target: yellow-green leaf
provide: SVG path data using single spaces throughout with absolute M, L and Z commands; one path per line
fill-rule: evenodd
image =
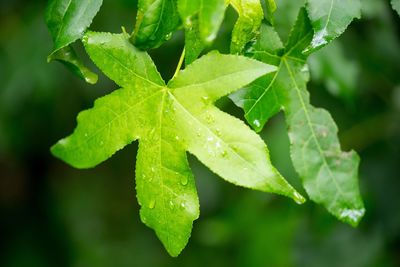
M 187 151 L 195 155 L 199 160 L 225 180 L 241 186 L 266 192 L 272 192 L 288 196 L 299 202 L 303 202 L 304 198 L 294 190 L 271 164 L 267 147 L 260 137 L 241 121 L 217 109 L 214 105 L 216 100 L 244 86 L 259 77 L 275 70 L 275 67 L 245 57 L 221 54 L 214 52 L 204 56 L 190 65 L 166 85 L 147 53 L 139 51 L 128 41 L 126 36 L 91 32 L 86 35 L 84 39 L 86 49 L 94 63 L 109 77 L 123 88 L 97 100 L 93 108 L 78 114 L 78 125 L 73 134 L 54 145 L 51 151 L 58 157 L 77 168 L 90 168 L 109 158 L 112 154 L 135 140 L 139 139 L 139 148 L 136 169 L 136 187 L 142 221 L 154 230 L 172 257 L 178 255 L 188 242 L 193 222 L 199 215 L 199 206 L 194 179 L 186 158 Z

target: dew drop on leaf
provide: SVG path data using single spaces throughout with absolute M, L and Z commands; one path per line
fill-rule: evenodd
M 221 153 L 222 158 L 223 157 L 227 157 L 228 154 L 226 150 L 223 150 Z
M 207 123 L 210 124 L 214 122 L 215 122 L 215 120 L 214 116 L 208 113 L 207 112 L 206 119 Z
M 188 184 L 188 180 L 186 176 L 182 176 L 181 181 L 180 181 L 183 186 L 186 186 Z
M 202 100 L 205 104 L 208 104 L 209 102 L 209 97 L 208 96 L 204 96 L 203 95 Z
M 150 209 L 154 209 L 156 203 L 155 199 L 153 199 L 149 202 L 148 207 Z
M 188 28 L 192 26 L 192 21 L 190 17 L 189 17 L 185 19 L 185 26 Z
M 294 199 L 297 204 L 303 204 L 305 201 L 304 197 L 299 194 L 298 192 L 294 192 Z
M 167 41 L 171 39 L 172 35 L 172 32 L 168 33 L 165 37 L 166 42 Z

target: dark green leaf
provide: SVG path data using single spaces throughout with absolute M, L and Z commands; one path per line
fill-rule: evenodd
M 90 83 L 96 83 L 97 79 L 97 75 L 93 73 L 84 66 L 82 62 L 77 56 L 70 45 L 74 42 L 82 37 L 85 31 L 90 25 L 93 19 L 99 10 L 102 4 L 102 0 L 51 0 L 48 4 L 46 12 L 45 20 L 54 41 L 54 47 L 52 53 L 48 56 L 48 61 L 57 60 L 65 64 L 75 73 L 85 80 Z
M 360 18 L 361 14 L 361 4 L 360 0 L 307 0 L 306 3 L 308 14 L 314 30 L 314 35 L 311 43 L 306 49 L 307 52 L 311 52 L 320 48 L 326 45 L 343 33 L 351 22 L 356 18 Z
M 138 5 L 138 10 L 134 35 L 133 36 L 133 41 L 136 46 L 142 49 L 156 48 L 163 44 L 166 41 L 170 39 L 173 33 L 178 27 L 180 22 L 177 10 L 177 0 L 139 0 Z
M 74 73 L 86 81 L 87 83 L 94 84 L 98 81 L 98 76 L 87 68 L 79 58 L 71 46 L 66 46 L 66 47 L 59 49 L 49 56 L 48 60 L 56 60 L 62 63 Z
M 277 10 L 277 6 L 275 0 L 262 0 L 261 2 L 263 6 L 264 12 L 265 17 L 269 24 L 273 25 L 274 23 L 274 21 L 273 16 L 276 10 Z
M 216 37 L 219 29 L 223 20 L 226 7 L 225 0 L 207 0 L 209 1 L 201 0 L 178 0 L 178 9 L 185 28 L 185 38 L 186 56 L 185 63 L 189 64 L 197 58 L 206 46 L 212 43 Z
M 302 180 L 305 188 L 311 199 L 317 203 L 324 205 L 330 212 L 340 219 L 352 225 L 357 225 L 364 213 L 364 208 L 359 191 L 357 178 L 359 159 L 355 152 L 342 152 L 337 136 L 337 128 L 329 113 L 324 110 L 315 108 L 310 104 L 309 97 L 306 87 L 309 77 L 308 69 L 306 63 L 306 56 L 301 53 L 311 43 L 313 36 L 313 31 L 311 25 L 304 9 L 302 9 L 285 48 L 283 55 L 279 56 L 280 46 L 278 41 L 270 41 L 276 39 L 276 34 L 271 33 L 272 29 L 268 26 L 263 28 L 262 35 L 269 34 L 269 36 L 262 36 L 252 51 L 254 58 L 270 64 L 276 64 L 278 57 L 278 71 L 273 74 L 268 74 L 244 89 L 238 94 L 231 98 L 240 106 L 244 107 L 246 119 L 257 130 L 261 130 L 266 121 L 280 110 L 285 112 L 291 146 L 291 157 L 295 168 Z

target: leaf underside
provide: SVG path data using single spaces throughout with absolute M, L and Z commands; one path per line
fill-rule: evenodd
M 317 203 L 324 205 L 331 213 L 343 221 L 356 226 L 365 212 L 359 191 L 358 182 L 358 172 L 359 158 L 355 152 L 342 152 L 337 136 L 337 127 L 327 111 L 313 107 L 310 103 L 309 96 L 306 87 L 309 77 L 306 61 L 307 57 L 302 53 L 314 39 L 314 32 L 305 10 L 301 9 L 296 23 L 285 47 L 283 46 L 277 34 L 271 26 L 263 25 L 261 35 L 257 43 L 249 50 L 252 57 L 265 63 L 278 66 L 276 72 L 267 74 L 230 97 L 236 104 L 244 109 L 246 120 L 259 132 L 268 120 L 282 109 L 285 113 L 291 147 L 291 157 L 295 168 L 302 180 L 305 188 L 311 199 Z
M 199 217 L 199 205 L 193 176 L 187 161 L 186 152 L 193 154 L 204 164 L 214 172 L 229 182 L 248 188 L 285 195 L 300 203 L 305 199 L 294 190 L 271 164 L 267 147 L 260 137 L 241 121 L 221 111 L 214 106 L 214 102 L 266 74 L 275 71 L 276 67 L 240 56 L 224 55 L 213 52 L 194 62 L 166 85 L 147 53 L 140 51 L 130 44 L 126 35 L 88 32 L 84 38 L 85 48 L 92 60 L 106 75 L 118 84 L 121 88 L 106 96 L 96 100 L 93 108 L 80 113 L 77 119 L 78 125 L 73 134 L 54 145 L 51 152 L 76 168 L 88 168 L 96 166 L 133 141 L 139 140 L 136 170 L 136 183 L 137 197 L 141 207 L 140 215 L 143 222 L 154 230 L 168 251 L 173 256 L 177 256 L 185 246 L 189 238 L 193 221 Z

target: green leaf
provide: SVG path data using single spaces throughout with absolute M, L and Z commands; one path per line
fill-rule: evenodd
M 306 49 L 307 52 L 312 52 L 326 45 L 339 36 L 344 32 L 353 19 L 361 17 L 361 4 L 360 0 L 307 0 L 306 3 L 308 14 L 314 30 L 314 35 L 311 43 Z
M 365 210 L 360 196 L 357 177 L 359 158 L 355 152 L 342 152 L 337 136 L 337 128 L 329 113 L 324 110 L 315 108 L 310 104 L 309 97 L 306 87 L 309 77 L 306 61 L 306 56 L 301 53 L 310 43 L 313 37 L 313 31 L 304 9 L 302 9 L 283 53 L 280 52 L 281 47 L 278 41 L 270 41 L 276 39 L 276 34 L 271 33 L 272 27 L 265 26 L 259 42 L 254 46 L 253 57 L 266 63 L 275 64 L 279 56 L 278 70 L 273 74 L 268 74 L 248 86 L 232 97 L 236 104 L 243 107 L 246 113 L 245 117 L 256 130 L 260 130 L 267 120 L 281 110 L 284 110 L 291 144 L 291 157 L 295 168 L 302 180 L 305 188 L 311 199 L 317 203 L 324 205 L 331 213 L 343 221 L 355 226 L 361 219 Z
M 226 7 L 225 0 L 182 0 L 178 0 L 178 10 L 185 27 L 185 37 L 186 57 L 185 61 L 187 65 L 194 61 L 204 49 L 208 45 L 212 43 L 216 37 L 219 29 L 223 20 Z
M 231 49 L 231 53 L 236 54 L 242 53 L 247 43 L 256 38 L 264 16 L 263 9 L 261 4 L 259 0 L 231 0 L 230 3 L 238 13 L 239 17 L 234 27 L 232 34 Z
M 291 197 L 300 203 L 305 200 L 284 179 L 271 164 L 267 148 L 263 140 L 241 121 L 217 109 L 213 104 L 216 100 L 236 90 L 263 75 L 275 70 L 275 67 L 244 57 L 211 53 L 196 61 L 166 85 L 159 74 L 150 57 L 130 44 L 125 35 L 116 35 L 104 33 L 87 33 L 84 39 L 86 49 L 91 58 L 102 71 L 122 88 L 96 101 L 94 107 L 79 114 L 77 127 L 72 135 L 60 141 L 52 147 L 52 153 L 77 168 L 90 168 L 109 158 L 117 151 L 133 141 L 139 139 L 139 149 L 137 157 L 136 175 L 137 195 L 141 208 L 140 212 L 142 221 L 154 230 L 172 257 L 178 255 L 187 243 L 192 227 L 192 223 L 199 215 L 199 205 L 193 177 L 186 156 L 186 151 L 195 155 L 199 160 L 224 179 L 238 185 L 267 192 L 273 192 Z
M 206 47 L 207 46 L 202 40 L 200 37 L 198 26 L 199 22 L 197 17 L 192 20 L 192 25 L 193 25 L 192 29 L 185 30 L 185 64 L 188 65 L 195 61 Z
M 74 50 L 71 46 L 67 46 L 65 47 L 60 49 L 56 51 L 50 55 L 48 60 L 56 60 L 62 63 L 74 73 L 78 76 L 83 79 L 88 83 L 93 84 L 97 83 L 98 78 L 97 74 L 94 73 L 89 70 L 79 58 L 76 54 Z
M 56 60 L 63 63 L 79 76 L 88 82 L 93 84 L 97 82 L 97 76 L 84 66 L 82 62 L 77 56 L 70 45 L 82 37 L 85 31 L 90 25 L 93 19 L 99 10 L 102 4 L 102 0 L 51 0 L 48 4 L 45 17 L 46 23 L 52 36 L 54 43 L 54 47 L 52 53 L 48 56 L 48 61 Z
M 179 16 L 177 10 L 177 0 L 139 0 L 138 5 L 138 10 L 135 29 L 135 32 L 132 38 L 135 45 L 140 48 L 143 49 L 157 48 L 158 47 L 171 38 L 172 34 L 178 27 L 180 23 Z
M 236 104 L 244 109 L 246 119 L 253 128 L 258 132 L 262 130 L 267 120 L 273 116 L 281 110 L 281 104 L 279 103 L 277 93 L 275 88 L 278 83 L 285 82 L 280 76 L 282 67 L 281 62 L 281 54 L 283 53 L 284 47 L 278 35 L 275 31 L 273 27 L 263 24 L 261 28 L 261 33 L 257 42 L 248 51 L 252 57 L 260 61 L 273 65 L 278 66 L 278 71 L 265 75 L 236 93 L 231 95 L 230 97 Z
M 263 0 L 261 1 L 264 11 L 264 13 L 265 17 L 269 24 L 273 25 L 274 23 L 274 21 L 273 16 L 276 10 L 277 10 L 277 6 L 275 0 Z
M 391 4 L 393 9 L 400 15 L 400 0 L 391 0 Z

